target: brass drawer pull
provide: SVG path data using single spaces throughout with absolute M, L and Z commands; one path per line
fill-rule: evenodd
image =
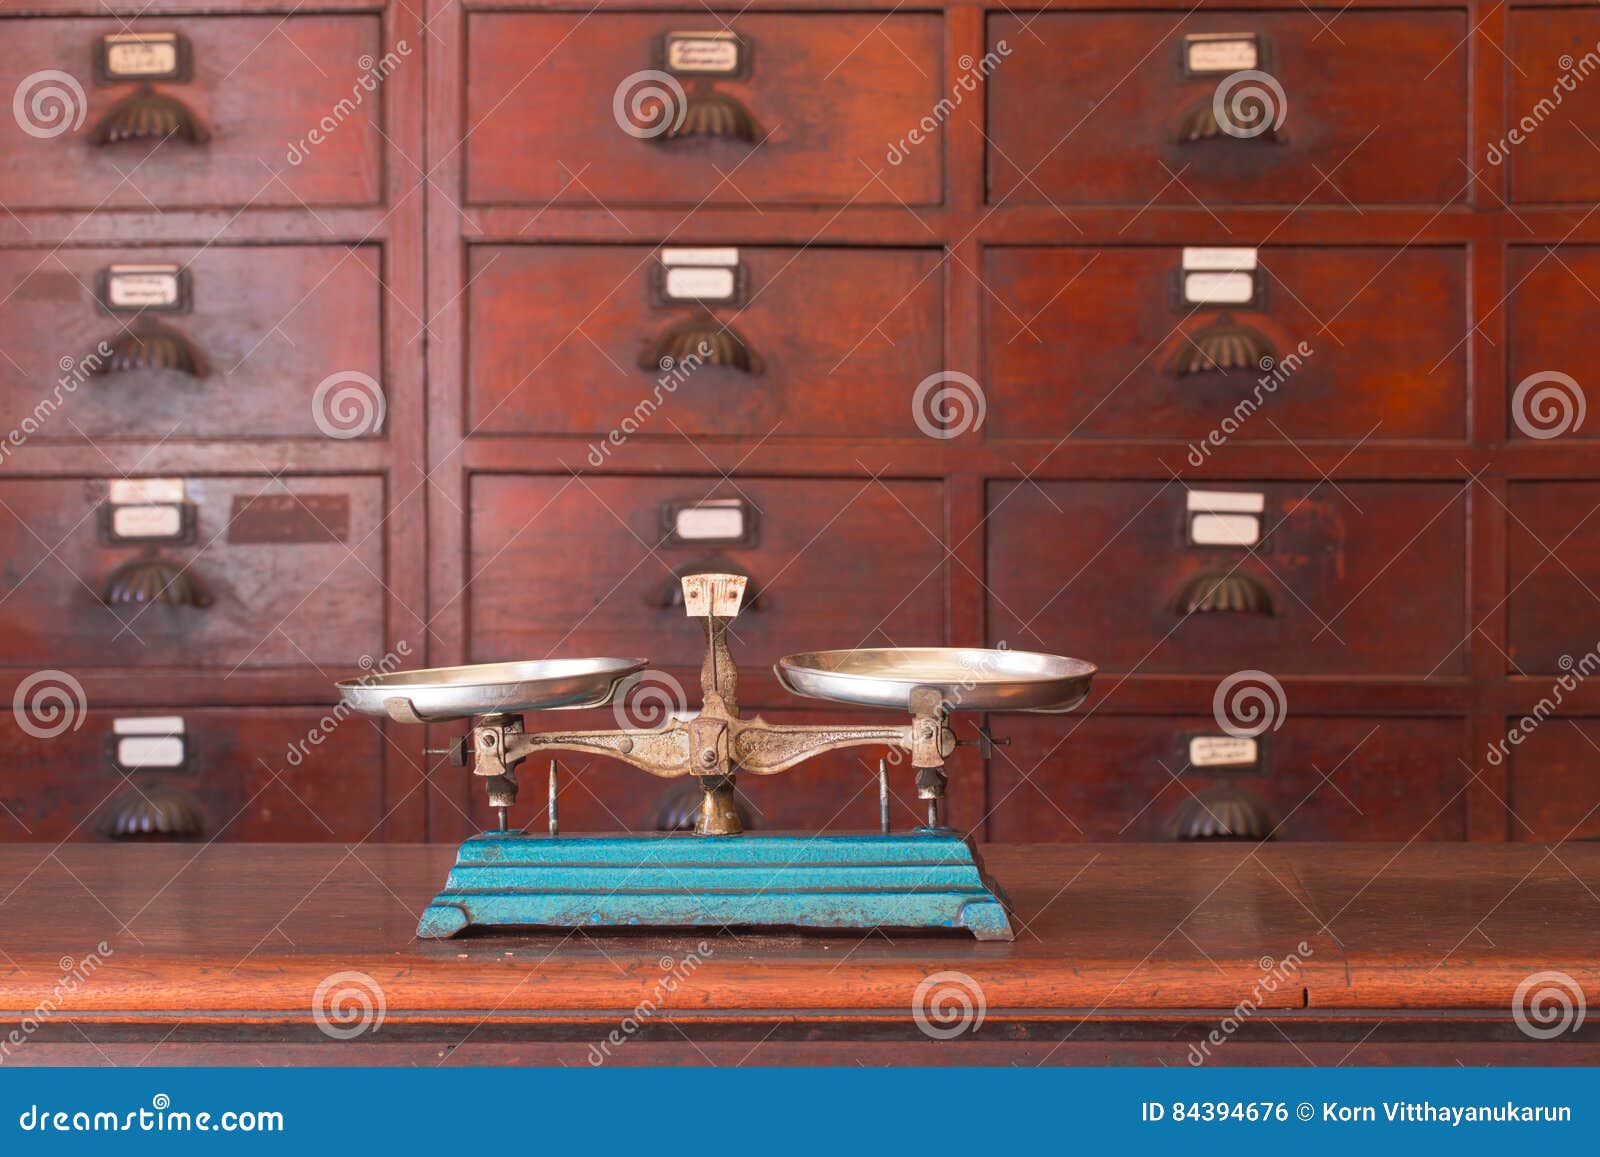
M 1226 574 L 1204 573 L 1194 576 L 1183 585 L 1176 600 L 1176 608 L 1179 615 L 1211 613 L 1236 613 L 1271 617 L 1275 611 L 1273 598 L 1265 585 L 1252 575 L 1236 570 Z
M 669 126 L 661 139 L 676 140 L 699 136 L 756 143 L 762 135 L 754 116 L 744 104 L 736 98 L 704 85 L 697 85 L 687 92 L 681 117 Z
M 102 147 L 124 142 L 149 140 L 160 141 L 174 139 L 193 144 L 203 144 L 209 137 L 209 133 L 196 115 L 182 102 L 145 84 L 112 107 L 97 124 L 90 135 L 91 144 Z
M 1218 784 L 1195 793 L 1179 805 L 1169 826 L 1172 837 L 1180 841 L 1225 840 L 1261 841 L 1272 838 L 1275 826 L 1266 805 L 1249 792 L 1230 784 Z
M 109 606 L 140 606 L 161 602 L 176 607 L 206 608 L 212 604 L 212 598 L 195 573 L 192 564 L 183 565 L 154 551 L 121 565 L 109 576 L 102 599 Z
M 157 783 L 129 787 L 110 804 L 100 824 L 100 833 L 114 840 L 181 840 L 201 838 L 205 833 L 205 819 L 199 803 L 188 791 Z
M 678 323 L 668 328 L 656 339 L 640 362 L 640 368 L 650 371 L 687 370 L 702 364 L 724 366 L 748 374 L 760 374 L 762 363 L 744 338 L 730 326 L 717 322 L 715 318 L 708 316 Z
M 1279 361 L 1276 349 L 1268 338 L 1257 329 L 1235 321 L 1231 314 L 1223 313 L 1214 321 L 1193 333 L 1180 336 L 1178 346 L 1167 365 L 1167 372 L 1179 378 L 1203 373 L 1268 370 Z
M 111 350 L 110 357 L 91 356 L 84 359 L 92 368 L 91 375 L 101 377 L 144 370 L 168 370 L 199 379 L 207 376 L 208 368 L 203 357 L 190 340 L 178 331 L 150 320 L 145 320 L 107 340 L 103 345 Z

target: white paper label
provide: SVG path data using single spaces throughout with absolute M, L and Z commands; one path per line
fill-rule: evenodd
M 1182 268 L 1186 271 L 1246 271 L 1256 269 L 1258 264 L 1258 249 L 1246 247 L 1185 247 L 1182 251 Z
M 178 71 L 178 47 L 176 34 L 162 34 L 113 34 L 105 37 L 105 66 L 107 74 L 114 78 L 170 75 Z
M 185 751 L 183 738 L 179 736 L 134 736 L 117 739 L 116 748 L 116 762 L 120 767 L 128 769 L 164 768 L 180 767 L 183 763 Z
M 662 266 L 709 266 L 736 267 L 739 263 L 739 249 L 735 247 L 721 247 L 717 248 L 663 248 L 658 255 Z
M 1259 492 L 1229 492 L 1190 490 L 1187 494 L 1187 507 L 1188 511 L 1263 513 L 1264 509 L 1264 494 Z
M 1219 514 L 1201 513 L 1192 515 L 1190 534 L 1192 544 L 1202 546 L 1253 546 L 1260 538 L 1260 521 L 1257 516 L 1245 514 Z
M 116 762 L 123 768 L 168 768 L 181 766 L 185 757 L 184 720 L 179 716 L 158 717 L 126 717 L 113 719 L 113 733 L 116 737 Z
M 740 71 L 740 45 L 736 34 L 726 31 L 701 33 L 669 33 L 667 39 L 666 64 L 670 71 L 678 73 L 728 75 Z
M 1192 272 L 1183 275 L 1184 299 L 1187 304 L 1249 304 L 1255 297 L 1254 274 L 1247 272 Z
M 1248 34 L 1198 34 L 1185 37 L 1185 56 L 1187 69 L 1193 73 L 1227 73 L 1258 68 L 1259 52 L 1256 38 Z
M 185 730 L 185 722 L 182 716 L 119 717 L 113 720 L 113 733 L 119 735 L 166 735 L 183 734 Z
M 131 478 L 111 480 L 109 487 L 109 500 L 114 504 L 180 503 L 185 500 L 185 487 L 182 478 Z
M 1193 767 L 1252 766 L 1258 762 L 1258 745 L 1254 737 L 1198 736 L 1189 740 L 1189 762 Z
M 684 508 L 676 511 L 674 528 L 677 537 L 685 541 L 718 540 L 739 540 L 745 535 L 745 513 L 743 507 L 736 500 L 728 504 L 708 504 Z
M 107 304 L 114 308 L 129 309 L 176 306 L 180 299 L 180 268 L 175 265 L 112 265 L 107 272 Z
M 183 528 L 181 507 L 175 504 L 115 506 L 112 511 L 111 530 L 113 535 L 120 539 L 172 538 L 179 535 Z
M 726 301 L 734 298 L 736 289 L 736 280 L 734 270 L 725 268 L 678 267 L 667 269 L 663 285 L 664 296 L 670 300 Z

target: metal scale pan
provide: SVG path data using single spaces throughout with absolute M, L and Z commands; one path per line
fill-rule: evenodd
M 407 722 L 435 722 L 496 714 L 514 714 L 540 710 L 602 706 L 611 701 L 620 682 L 646 666 L 649 660 L 630 658 L 585 658 L 497 663 L 415 670 L 374 675 L 336 683 L 343 702 L 355 711 Z
M 1086 697 L 1097 666 L 1086 661 L 1040 653 L 997 649 L 928 647 L 837 650 L 794 654 L 781 659 L 773 668 L 782 686 L 798 695 L 857 705 L 908 709 L 913 688 L 937 687 L 950 710 L 1062 712 L 1076 708 Z

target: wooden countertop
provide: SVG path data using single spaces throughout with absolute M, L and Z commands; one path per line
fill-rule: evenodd
M 364 972 L 381 988 L 390 1040 L 407 1027 L 492 1026 L 500 1034 L 588 1034 L 655 998 L 654 1027 L 722 1024 L 810 1026 L 819 1034 L 918 1036 L 909 1012 L 917 985 L 935 971 L 964 973 L 980 988 L 992 1029 L 1012 1023 L 1019 1038 L 1052 1021 L 1194 1021 L 1251 1001 L 1264 1024 L 1355 1016 L 1368 1022 L 1424 1017 L 1505 1027 L 1518 986 L 1533 973 L 1558 969 L 1600 994 L 1600 845 L 1198 845 L 988 846 L 984 863 L 1012 899 L 1021 932 L 1012 943 L 980 943 L 964 935 L 732 933 L 481 934 L 448 941 L 415 941 L 414 922 L 452 863 L 454 847 L 393 845 L 7 846 L 0 851 L 0 1023 L 16 1023 L 41 1006 L 53 1009 L 39 1038 L 70 1041 L 72 1031 L 159 1039 L 209 1026 L 211 1041 L 273 1025 L 282 1033 L 314 1027 L 313 994 L 335 972 Z M 103 942 L 108 951 L 81 984 L 60 983 Z M 701 959 L 663 994 L 659 982 L 691 950 Z

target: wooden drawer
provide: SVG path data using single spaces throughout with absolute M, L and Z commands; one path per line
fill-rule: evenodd
M 879 825 L 877 766 L 886 749 L 862 748 L 828 753 L 776 776 L 738 775 L 737 783 L 746 800 L 756 831 L 878 831 Z M 663 817 L 698 799 L 696 781 L 690 779 L 660 780 L 615 761 L 572 754 L 561 757 L 559 816 L 563 832 L 658 830 Z M 430 838 L 458 841 L 473 831 L 491 829 L 496 821 L 480 782 L 466 783 L 471 773 L 446 766 L 432 772 L 436 786 L 450 773 L 459 776 L 460 793 L 444 789 L 463 802 L 435 804 Z M 519 770 L 521 790 L 511 821 L 534 831 L 547 831 L 547 757 L 528 760 Z M 879 726 L 896 721 L 888 714 L 851 713 L 847 708 L 822 706 L 804 710 L 741 705 L 743 713 L 775 724 L 854 723 Z M 898 763 L 890 763 L 891 825 L 905 831 L 925 821 L 925 804 L 916 798 L 913 770 L 903 753 Z M 540 727 L 611 727 L 619 725 L 611 711 L 540 715 Z M 963 749 L 950 761 L 949 776 L 982 775 L 981 764 Z M 442 746 L 455 732 L 435 727 L 430 744 Z M 689 710 L 699 706 L 698 686 L 684 688 Z
M 69 725 L 63 716 L 7 712 L 0 720 L 0 745 L 7 754 L 7 773 L 0 782 L 0 838 L 16 841 L 103 840 L 114 817 L 132 825 L 137 816 L 196 817 L 204 839 L 282 841 L 357 841 L 369 838 L 384 819 L 382 730 L 360 717 L 337 718 L 325 707 L 177 708 L 167 712 L 106 708 L 91 702 Z M 160 748 L 141 752 L 119 745 L 115 720 L 149 720 L 159 715 L 182 719 L 182 741 L 159 740 Z M 127 760 L 181 758 L 178 767 L 119 766 L 119 748 Z M 28 700 L 63 686 L 58 682 L 34 684 Z
M 1596 170 L 1592 127 L 1600 121 L 1600 94 L 1588 82 L 1595 68 L 1594 55 L 1600 40 L 1600 10 L 1590 6 L 1569 8 L 1523 7 L 1507 10 L 1509 108 L 1503 134 L 1489 144 L 1485 158 L 1492 166 L 1509 165 L 1511 198 L 1515 202 L 1592 202 L 1600 198 L 1600 173 Z
M 1458 199 L 1466 188 L 1467 58 L 1459 48 L 1469 31 L 1462 11 L 1285 11 L 996 14 L 988 19 L 991 52 L 1004 41 L 1011 53 L 988 80 L 988 193 L 992 202 L 1113 203 L 1135 205 L 1446 203 Z M 1249 79 L 1226 86 L 1230 70 L 1186 76 L 1185 36 L 1236 34 L 1258 38 L 1258 66 L 1281 88 L 1281 97 Z M 1234 96 L 1252 86 L 1266 94 L 1278 130 L 1244 137 L 1217 130 L 1213 111 L 1220 90 L 1225 110 Z
M 591 435 L 590 465 L 600 466 L 634 436 L 678 439 L 685 435 L 815 436 L 914 436 L 910 396 L 916 383 L 942 366 L 943 275 L 940 252 L 908 249 L 740 248 L 738 266 L 744 304 L 712 307 L 663 302 L 657 292 L 660 264 L 649 248 L 597 246 L 474 247 L 470 295 L 471 422 L 480 431 Z M 748 350 L 748 367 L 698 352 L 684 359 L 668 352 L 669 334 L 682 335 L 690 350 L 729 338 Z
M 893 162 L 889 150 L 935 111 L 945 94 L 942 78 L 943 25 L 939 15 L 906 13 L 780 13 L 721 16 L 695 8 L 672 13 L 475 13 L 468 18 L 465 162 L 467 198 L 474 203 L 718 204 L 933 204 L 942 198 L 942 142 L 938 131 Z M 663 77 L 667 34 L 729 31 L 743 39 L 740 76 L 672 78 L 676 92 Z M 733 135 L 694 134 L 670 139 L 664 130 L 675 122 L 685 130 L 699 123 L 708 101 L 722 102 L 729 122 L 751 126 Z M 656 125 L 663 106 L 672 109 L 669 120 Z
M 1182 303 L 1183 250 L 1164 248 L 1000 248 L 986 252 L 984 323 L 990 429 L 996 436 L 1165 437 L 1191 439 L 1199 465 L 1215 448 L 1209 438 L 1254 440 L 1317 438 L 1461 438 L 1465 432 L 1465 252 L 1459 248 L 1275 247 L 1259 250 L 1257 270 L 1233 276 L 1254 282 L 1256 301 L 1242 306 L 1202 307 Z M 1254 365 L 1249 370 L 1195 370 L 1190 357 L 1239 329 L 1248 331 Z M 1406 302 L 1406 325 L 1394 324 L 1395 301 Z
M 25 668 L 142 667 L 165 666 L 235 668 L 319 664 L 346 672 L 360 655 L 383 653 L 383 486 L 378 477 L 186 478 L 190 531 L 177 543 L 113 542 L 106 534 L 105 479 L 42 479 L 0 481 L 0 633 L 6 640 L 4 665 Z M 155 604 L 111 606 L 103 601 L 115 575 L 130 581 L 129 565 L 149 564 L 151 553 L 160 565 L 152 574 L 160 588 L 178 575 L 197 584 L 206 606 Z
M 1516 746 L 1508 742 L 1500 749 L 1511 773 L 1508 792 L 1510 839 L 1558 845 L 1570 840 L 1600 839 L 1600 732 L 1600 719 L 1549 717 L 1542 720 L 1507 719 L 1507 737 L 1514 731 L 1522 737 Z
M 992 643 L 1079 656 L 1115 673 L 1226 673 L 1255 667 L 1279 675 L 1445 676 L 1462 674 L 1465 615 L 1465 502 L 1462 487 L 1453 484 L 1350 482 L 1312 486 L 1296 483 L 1225 483 L 1213 489 L 1262 495 L 1264 542 L 1253 549 L 1188 545 L 1188 490 L 1177 482 L 991 483 L 988 526 L 989 632 Z M 1261 609 L 1179 613 L 1182 603 L 1216 589 L 1223 576 L 1230 576 L 1213 602 Z
M 1600 246 L 1562 246 L 1553 257 L 1546 247 L 1511 247 L 1507 263 L 1509 326 L 1508 438 L 1572 439 L 1600 437 L 1600 421 L 1591 418 L 1574 425 L 1589 410 L 1581 379 L 1591 365 L 1595 306 L 1589 287 L 1600 282 Z
M 1459 719 L 1301 716 L 1291 706 L 1280 728 L 1256 739 L 1259 763 L 1253 768 L 1194 767 L 1189 760 L 1191 738 L 1223 736 L 1210 715 L 1137 717 L 1098 715 L 1080 719 L 1010 716 L 993 719 L 993 734 L 1013 742 L 997 750 L 989 771 L 989 839 L 1000 842 L 1166 840 L 1197 831 L 1209 816 L 1243 827 L 1236 815 L 1279 840 L 1443 840 L 1465 838 L 1464 723 Z
M 28 440 L 107 438 L 321 437 L 315 401 L 318 384 L 336 372 L 379 378 L 382 374 L 380 261 L 377 247 L 296 246 L 270 247 L 213 246 L 205 248 L 12 250 L 0 252 L 0 284 L 9 304 L 0 314 L 0 345 L 10 356 L 0 360 L 0 404 L 10 414 L 35 414 L 38 425 Z M 107 308 L 107 301 L 164 300 L 175 291 L 178 301 L 171 309 Z M 48 415 L 38 418 L 35 406 L 46 397 L 53 403 Z M 148 367 L 112 372 L 129 357 Z M 177 351 L 181 366 L 174 367 L 166 352 Z
M 10 208 L 155 208 L 198 206 L 292 207 L 375 203 L 382 190 L 381 90 L 372 93 L 360 81 L 404 64 L 396 54 L 384 57 L 378 16 L 264 15 L 260 16 L 189 16 L 137 20 L 37 19 L 4 21 L 7 51 L 0 60 L 0 89 L 30 103 L 29 131 L 0 133 L 0 181 Z M 121 102 L 140 93 L 140 84 L 96 82 L 95 55 L 101 36 L 130 33 L 177 33 L 187 45 L 190 79 L 155 82 L 157 95 L 180 102 L 187 114 L 169 109 L 139 119 L 159 127 L 162 135 L 98 145 L 96 130 Z M 73 83 L 36 75 L 64 71 Z
M 942 523 L 942 489 L 937 483 L 896 481 L 757 479 L 510 476 L 477 476 L 472 483 L 470 522 L 470 654 L 474 661 L 586 655 L 647 656 L 655 666 L 698 670 L 705 644 L 702 625 L 667 603 L 677 588 L 676 571 L 733 568 L 748 572 L 759 596 L 736 620 L 736 659 L 748 669 L 757 669 L 792 651 L 855 646 L 937 644 L 943 640 L 944 551 L 935 534 Z M 663 529 L 672 505 L 712 498 L 742 500 L 751 506 L 748 544 L 673 543 Z
M 1595 595 L 1600 583 L 1600 483 L 1525 482 L 1509 485 L 1506 502 L 1510 515 L 1508 525 L 1508 672 L 1514 674 L 1557 674 L 1595 647 L 1600 635 L 1600 608 Z

